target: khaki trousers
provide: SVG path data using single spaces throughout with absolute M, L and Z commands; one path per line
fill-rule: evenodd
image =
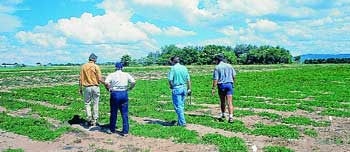
M 93 121 L 91 120 L 97 121 L 98 117 L 98 107 L 100 94 L 100 90 L 99 86 L 88 86 L 90 87 L 85 87 L 84 93 L 84 97 L 86 112 L 88 122 L 89 121 Z M 91 100 L 93 103 L 93 116 L 92 118 L 91 105 Z

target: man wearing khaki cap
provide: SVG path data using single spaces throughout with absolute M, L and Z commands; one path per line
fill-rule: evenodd
M 86 125 L 91 125 L 95 126 L 97 125 L 98 115 L 98 107 L 100 92 L 99 84 L 104 82 L 104 81 L 102 77 L 101 71 L 99 67 L 96 63 L 97 57 L 93 52 L 89 57 L 89 62 L 83 65 L 80 72 L 79 87 L 79 94 L 82 95 L 84 94 L 85 108 L 86 106 L 86 112 L 88 124 Z M 91 108 L 90 103 L 91 105 L 91 100 L 93 103 L 93 117 L 92 115 Z M 83 92 L 83 87 L 84 89 L 84 93 Z

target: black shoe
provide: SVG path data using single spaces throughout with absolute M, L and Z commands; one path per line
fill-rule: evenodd
M 233 123 L 233 118 L 229 118 L 228 121 L 229 123 Z
M 83 127 L 86 129 L 89 129 L 91 127 L 91 123 L 88 121 L 87 121 L 83 123 Z
M 186 127 L 186 124 L 180 125 L 181 124 L 177 124 L 177 126 L 184 127 Z
M 105 131 L 107 134 L 112 134 L 113 132 L 109 129 Z
M 222 116 L 218 118 L 219 122 L 224 122 L 225 120 L 225 116 Z

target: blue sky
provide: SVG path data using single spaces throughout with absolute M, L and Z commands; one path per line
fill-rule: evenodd
M 92 51 L 99 56 L 98 62 L 104 62 L 115 61 L 123 55 L 128 54 L 135 58 L 145 57 L 149 52 L 157 51 L 163 46 L 173 44 L 182 47 L 190 45 L 201 46 L 212 44 L 232 46 L 239 44 L 272 45 L 278 45 L 290 50 L 293 55 L 313 53 L 329 53 L 333 54 L 350 53 L 350 0 L 344 0 L 210 0 L 0 0 L 0 42 L 1 62 L 9 63 L 13 62 L 31 64 L 38 62 L 45 63 L 81 63 L 86 62 L 88 56 Z

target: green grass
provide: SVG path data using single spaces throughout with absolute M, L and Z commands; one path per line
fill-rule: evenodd
M 145 125 L 139 124 L 137 124 L 131 127 L 131 134 L 138 136 L 150 137 L 155 138 L 163 138 L 168 139 L 172 138 L 175 142 L 184 143 L 191 143 L 195 144 L 200 143 L 200 139 L 197 132 L 188 130 L 186 128 L 178 126 L 164 126 L 157 124 L 143 124 Z
M 319 136 L 318 135 L 318 134 L 316 130 L 307 128 L 304 130 L 304 134 L 308 135 L 309 136 L 314 138 Z
M 248 149 L 245 143 L 241 138 L 235 137 L 227 137 L 217 134 L 206 134 L 203 138 L 204 143 L 217 145 L 219 147 L 219 151 L 222 152 L 231 152 L 235 151 L 244 152 L 248 152 Z
M 263 135 L 271 137 L 279 137 L 289 139 L 298 139 L 300 135 L 298 131 L 295 129 L 288 126 L 282 125 L 276 125 L 272 126 L 266 125 L 260 123 L 253 125 L 257 128 L 251 132 L 253 133 L 251 134 L 258 135 Z
M 0 102 L 0 106 L 5 107 L 6 109 L 14 111 L 25 108 L 30 108 L 31 110 L 32 111 L 28 114 L 37 114 L 42 117 L 47 117 L 54 118 L 54 119 L 62 121 L 62 122 L 67 121 L 73 118 L 74 115 L 81 115 L 82 113 L 78 111 L 78 109 L 75 110 L 71 109 L 66 109 L 62 110 L 54 108 L 48 107 L 42 105 L 29 103 L 22 101 L 18 101 L 13 99 L 9 99 L 8 97 L 1 96 L 1 98 L 0 98 L 2 102 Z
M 304 117 L 300 116 L 290 116 L 292 117 L 284 118 L 282 119 L 282 123 L 298 125 L 311 125 L 317 127 L 326 127 L 330 125 L 330 122 L 326 121 L 319 121 L 319 122 L 312 120 L 309 118 Z
M 329 109 L 327 109 L 321 112 L 323 113 L 320 114 L 325 115 L 333 116 L 342 117 L 350 117 L 350 111 L 349 109 L 345 110 Z
M 263 152 L 294 152 L 294 150 L 281 146 L 267 146 L 263 148 Z
M 50 123 L 43 119 L 26 118 L 18 117 L 13 117 L 8 115 L 4 113 L 0 113 L 0 128 L 4 130 L 27 136 L 32 139 L 37 140 L 45 141 L 46 140 L 51 140 L 55 139 L 60 136 L 64 133 L 70 130 L 70 128 L 68 127 L 62 127 L 55 130 L 54 130 L 52 125 Z
M 261 112 L 259 113 L 258 114 L 258 115 L 264 118 L 267 118 L 274 121 L 282 118 L 281 117 L 279 114 L 278 114 L 266 112 Z
M 24 150 L 22 149 L 15 149 L 9 148 L 11 149 L 7 149 L 2 152 L 24 152 Z
M 350 82 L 350 65 L 271 65 L 235 66 L 238 74 L 233 98 L 235 107 L 259 109 L 271 109 L 276 111 L 291 112 L 299 109 L 313 113 L 318 107 L 325 108 L 320 114 L 345 118 L 350 117 L 350 90 L 348 86 Z M 25 108 L 30 108 L 29 118 L 8 116 L 5 112 L 1 114 L 0 125 L 2 129 L 24 135 L 37 140 L 53 140 L 70 129 L 64 128 L 53 129 L 52 125 L 43 119 L 30 118 L 30 114 L 37 114 L 41 117 L 48 117 L 65 122 L 75 115 L 85 118 L 83 97 L 77 94 L 78 85 L 63 85 L 63 86 L 31 88 L 13 89 L 11 93 L 1 93 L 0 106 L 5 108 L 9 111 L 14 111 Z M 207 114 L 203 116 L 186 115 L 187 123 L 201 125 L 233 132 L 240 132 L 246 134 L 292 139 L 298 139 L 301 133 L 314 137 L 316 131 L 307 129 L 300 133 L 296 128 L 307 126 L 322 127 L 328 126 L 330 122 L 316 121 L 309 118 L 296 116 L 284 118 L 277 113 L 257 112 L 246 110 L 235 110 L 234 116 L 235 120 L 232 124 L 220 121 L 216 118 Z M 168 122 L 177 120 L 171 101 L 171 92 L 166 79 L 158 80 L 137 80 L 137 84 L 134 90 L 130 92 L 129 114 L 133 116 L 156 118 Z M 79 67 L 65 67 L 56 69 L 35 68 L 31 69 L 15 70 L 0 70 L 2 81 L 1 86 L 20 83 L 41 84 L 40 81 L 47 81 L 43 78 L 49 77 L 48 83 L 56 83 L 77 81 L 75 77 L 79 72 Z M 200 143 L 211 138 L 226 139 L 226 137 L 212 136 L 201 139 L 197 133 L 180 127 L 166 127 L 155 124 L 135 124 L 130 127 L 131 133 L 140 136 L 172 139 L 177 142 L 186 143 Z M 219 108 L 219 100 L 218 95 L 212 96 L 210 92 L 212 80 L 211 70 L 215 66 L 190 66 L 193 93 L 193 103 L 216 104 Z M 252 116 L 257 115 L 263 118 L 283 123 L 286 125 L 275 125 L 257 124 L 252 128 L 247 128 L 243 122 L 236 119 L 238 117 Z M 108 124 L 109 114 L 109 93 L 101 86 L 100 109 L 100 121 Z M 152 72 L 166 73 L 170 68 L 166 67 L 132 67 L 124 69 L 129 72 L 147 75 Z M 34 102 L 46 102 L 54 105 L 67 106 L 65 110 L 46 107 L 42 105 L 23 102 L 17 99 L 30 100 Z M 185 111 L 199 110 L 205 107 L 194 105 L 185 105 Z M 38 78 L 39 82 L 21 82 L 21 77 Z M 104 75 L 115 70 L 111 65 L 102 67 Z M 260 70 L 263 69 L 280 69 L 275 71 L 253 72 L 239 72 L 243 70 Z M 167 103 L 159 103 L 159 101 L 170 101 Z M 220 147 L 220 143 L 212 143 Z

